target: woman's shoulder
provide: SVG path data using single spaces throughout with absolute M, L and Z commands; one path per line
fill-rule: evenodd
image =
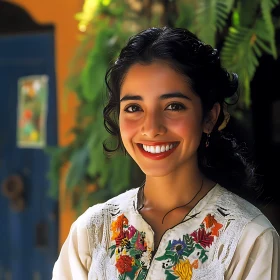
M 265 214 L 261 213 L 261 214 L 257 216 L 248 223 L 244 230 L 244 233 L 247 234 L 252 237 L 255 236 L 257 237 L 263 235 L 270 236 L 268 235 L 277 236 L 278 236 L 279 239 L 279 234 L 271 222 L 266 216 Z
M 236 194 L 231 191 L 226 189 L 219 185 L 217 187 L 217 192 L 218 194 L 216 202 L 216 207 L 226 216 L 231 219 L 253 220 L 256 217 L 262 214 L 261 210 L 255 205 L 244 198 Z
M 260 209 L 257 205 L 255 205 L 247 200 L 236 194 L 220 186 L 218 186 L 220 194 L 217 199 L 216 204 L 218 211 L 224 215 L 225 219 L 240 225 L 244 225 L 244 231 L 249 232 L 251 236 L 258 236 L 262 234 L 267 231 L 276 231 L 270 220 L 267 217 Z

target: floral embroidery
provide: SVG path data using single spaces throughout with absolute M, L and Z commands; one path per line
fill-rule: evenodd
M 127 273 L 125 272 L 130 272 L 132 269 L 132 263 L 133 259 L 129 256 L 125 255 L 121 255 L 118 259 L 117 264 L 116 262 L 116 266 L 119 272 L 122 274 Z
M 178 279 L 191 279 L 192 274 L 192 270 L 191 265 L 188 259 L 184 260 L 186 261 L 180 260 L 179 259 L 179 263 L 177 263 L 174 267 L 174 274 L 180 278 Z
M 145 279 L 150 266 L 151 256 L 151 249 L 147 245 L 145 238 L 145 232 L 141 232 L 137 230 L 131 225 L 129 225 L 127 218 L 123 215 L 118 216 L 116 220 L 112 222 L 111 227 L 112 235 L 111 240 L 115 243 L 109 248 L 111 251 L 111 258 L 114 254 L 117 261 L 115 265 L 119 273 L 118 280 L 141 279 Z
M 207 248 L 210 248 L 214 241 L 215 241 L 215 237 L 219 237 L 219 231 L 222 227 L 222 224 L 218 223 L 215 219 L 213 215 L 209 214 L 205 217 L 199 228 L 190 234 L 183 235 L 182 239 L 170 241 L 166 247 L 164 255 L 156 258 L 156 260 L 161 261 L 162 267 L 165 271 L 166 277 L 167 280 L 173 280 L 177 279 L 184 280 L 188 280 L 192 279 L 193 269 L 198 269 L 201 264 L 205 262 L 208 258 L 208 252 Z

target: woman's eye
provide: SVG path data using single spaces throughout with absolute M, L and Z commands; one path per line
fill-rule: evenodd
M 126 108 L 125 109 L 126 112 L 131 113 L 140 111 L 142 109 L 138 106 L 136 105 L 133 105 L 129 106 Z
M 177 111 L 185 110 L 187 108 L 183 105 L 178 103 L 173 103 L 169 105 L 166 107 L 166 110 Z

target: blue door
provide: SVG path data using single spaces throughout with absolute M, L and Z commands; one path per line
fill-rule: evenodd
M 57 222 L 57 201 L 48 196 L 50 183 L 47 177 L 49 166 L 49 157 L 45 152 L 44 147 L 18 147 L 17 142 L 17 122 L 19 101 L 18 96 L 18 80 L 24 77 L 38 75 L 46 75 L 48 79 L 48 93 L 46 103 L 47 113 L 45 134 L 46 146 L 55 146 L 57 142 L 57 118 L 54 37 L 53 31 L 44 31 L 46 32 L 6 35 L 0 36 L 0 182 L 2 191 L 0 193 L 0 279 L 23 280 L 50 280 L 52 268 L 57 256 L 58 227 Z M 3 182 L 15 175 L 23 181 L 23 198 L 25 203 L 21 210 L 15 210 L 9 198 L 3 192 Z

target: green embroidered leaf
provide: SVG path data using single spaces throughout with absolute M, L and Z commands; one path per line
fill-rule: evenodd
M 197 244 L 196 243 L 195 248 L 196 248 L 200 250 L 200 253 L 199 258 L 202 262 L 203 264 L 208 258 L 208 257 L 206 253 L 210 252 L 209 251 L 204 249 L 201 245 Z
M 176 264 L 179 263 L 180 257 L 178 254 L 176 254 L 173 261 L 175 265 Z
M 137 270 L 140 268 L 138 267 L 134 265 L 133 264 L 132 269 L 130 272 L 127 272 L 125 273 L 126 277 L 125 279 L 127 279 L 128 276 L 129 278 L 130 279 L 134 279 L 135 276 L 137 272 Z
M 178 256 L 176 252 L 170 250 L 166 250 L 165 254 L 159 257 L 155 258 L 156 260 L 160 261 L 170 259 L 174 262 L 175 262 L 176 258 L 176 256 L 178 260 Z
M 185 249 L 182 253 L 182 258 L 184 256 L 185 257 L 189 257 L 194 251 L 194 249 L 190 250 Z
M 189 256 L 192 252 L 193 254 L 194 248 L 195 250 L 195 245 L 194 241 L 191 236 L 187 234 L 183 236 L 183 239 L 186 245 L 186 247 L 183 252 L 184 257 L 185 256 Z
M 118 246 L 115 245 L 111 245 L 113 246 L 109 247 L 109 250 L 112 250 L 110 256 L 111 259 L 113 255 L 114 255 L 116 247 Z
M 146 278 L 148 271 L 148 270 L 143 268 L 142 270 L 141 268 L 136 278 L 134 279 L 137 280 L 141 280 L 146 279 Z
M 168 244 L 166 248 L 166 251 L 171 250 L 172 246 L 172 244 L 170 240 L 169 240 Z
M 167 275 L 166 280 L 174 280 L 180 278 L 178 277 L 173 274 L 168 270 L 166 270 L 165 273 Z
M 120 280 L 126 280 L 126 274 L 124 273 L 125 274 L 120 274 L 118 278 Z
M 205 247 L 203 247 L 199 244 L 196 243 L 195 246 L 195 248 L 208 252 L 208 251 L 203 248 Z
M 131 246 L 134 247 L 135 247 L 135 243 L 136 243 L 139 232 L 137 230 L 131 239 L 130 242 L 131 242 Z
M 139 268 L 140 266 L 141 268 L 141 264 L 140 259 L 135 259 L 135 266 Z
M 134 248 L 131 248 L 129 251 L 130 256 L 135 258 L 135 256 L 140 255 L 142 255 L 142 251 Z

